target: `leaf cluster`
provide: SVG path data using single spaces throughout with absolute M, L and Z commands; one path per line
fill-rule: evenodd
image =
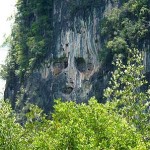
M 150 123 L 149 125 L 150 117 L 149 107 L 150 105 L 149 98 L 150 96 L 149 87 L 147 87 L 147 82 L 144 75 L 144 68 L 142 59 L 143 57 L 142 53 L 135 49 L 128 52 L 129 54 L 126 65 L 124 65 L 122 61 L 122 57 L 117 58 L 114 63 L 116 67 L 116 69 L 112 75 L 112 76 L 109 87 L 104 91 L 104 96 L 107 101 L 108 104 L 113 105 L 110 103 L 113 103 L 114 107 L 114 111 L 115 111 L 120 114 L 124 118 L 132 125 L 134 125 L 138 131 L 142 134 L 144 140 L 150 147 L 149 143 L 150 135 Z
M 6 65 L 8 75 L 12 69 L 14 73 L 22 79 L 25 76 L 33 71 L 33 69 L 39 66 L 46 56 L 50 51 L 51 44 L 52 28 L 52 8 L 53 4 L 52 0 L 33 0 L 29 2 L 30 1 L 22 0 L 18 0 L 17 5 L 16 3 L 17 11 L 15 18 L 15 21 L 13 26 L 11 35 L 9 39 L 7 42 L 10 48 L 9 49 L 9 54 Z
M 91 149 L 95 150 L 106 149 L 122 149 L 127 150 L 129 149 L 146 150 L 146 147 L 143 141 L 141 136 L 134 127 L 129 125 L 126 120 L 121 118 L 121 116 L 114 112 L 110 110 L 108 106 L 103 104 L 99 104 L 93 97 L 86 106 L 86 104 L 77 104 L 74 102 L 62 102 L 59 100 L 56 101 L 55 110 L 52 116 L 52 120 L 48 120 L 47 118 L 37 106 L 30 105 L 26 114 L 27 119 L 26 123 L 22 126 L 16 122 L 16 118 L 8 104 L 2 102 L 2 107 L 0 115 L 0 147 L 5 150 L 20 150 L 29 149 L 54 150 L 58 149 L 63 150 L 68 149 L 72 150 L 77 149 L 82 149 L 87 150 Z
M 103 19 L 100 25 L 101 31 L 101 40 L 103 44 L 103 51 L 107 51 L 105 52 L 107 56 L 111 52 L 110 51 L 114 54 L 119 53 L 123 54 L 127 54 L 128 48 L 134 49 L 135 48 L 141 50 L 148 50 L 150 31 L 150 27 L 149 23 L 150 19 L 150 7 L 149 0 L 142 0 L 144 1 L 138 0 L 128 0 L 121 3 L 123 4 L 119 7 L 116 7 L 112 9 L 111 13 L 106 14 Z M 109 53 L 106 53 L 108 50 L 110 52 Z M 102 56 L 105 57 L 107 57 L 106 56 Z

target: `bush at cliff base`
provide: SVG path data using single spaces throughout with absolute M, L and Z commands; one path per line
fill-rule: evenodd
M 21 124 L 16 123 L 16 119 L 9 104 L 4 102 L 4 101 L 1 100 L 0 103 L 0 150 L 13 150 L 17 149 L 15 150 L 21 149 L 21 144 L 23 140 L 22 139 L 23 128 L 19 125 Z
M 36 106 L 30 105 L 28 108 L 28 112 L 26 115 L 26 123 L 23 127 L 17 123 L 13 113 L 8 104 L 2 103 L 0 111 L 0 149 L 5 150 L 36 150 L 34 149 L 43 150 L 105 150 L 142 150 L 146 150 L 145 144 L 142 140 L 141 135 L 137 133 L 135 128 L 127 123 L 127 121 L 111 110 L 109 106 L 103 104 L 99 104 L 93 97 L 88 104 L 77 104 L 74 102 L 62 102 L 59 100 L 56 101 L 55 110 L 52 116 L 52 120 L 48 120 L 41 110 Z

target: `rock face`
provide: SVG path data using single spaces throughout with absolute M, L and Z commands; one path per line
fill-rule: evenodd
M 109 76 L 109 72 L 111 69 L 110 65 L 104 67 L 102 63 L 99 58 L 101 54 L 101 50 L 100 33 L 99 29 L 101 20 L 107 11 L 111 11 L 112 5 L 110 1 L 106 2 L 105 1 L 101 1 L 94 5 L 94 2 L 84 7 L 80 7 L 80 1 L 78 0 L 76 2 L 77 6 L 72 8 L 70 0 L 54 0 L 53 11 L 53 44 L 52 51 L 47 57 L 47 58 L 40 69 L 34 71 L 25 81 L 24 85 L 18 85 L 16 81 L 17 91 L 19 88 L 20 94 L 20 98 L 22 103 L 27 102 L 36 103 L 47 111 L 52 107 L 54 98 L 55 99 L 61 98 L 65 100 L 73 100 L 77 102 L 87 102 L 90 97 L 95 96 L 101 102 L 102 93 L 107 84 Z M 5 91 L 5 97 L 12 98 L 14 91 L 11 90 L 9 84 Z
M 144 61 L 145 71 L 145 75 L 148 82 L 148 85 L 150 85 L 150 52 L 149 51 L 145 51 L 144 54 Z M 150 49 L 150 47 L 148 44 L 148 49 Z

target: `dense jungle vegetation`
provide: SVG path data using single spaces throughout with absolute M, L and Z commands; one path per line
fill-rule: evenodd
M 20 80 L 23 80 L 26 75 L 31 73 L 36 66 L 37 68 L 42 61 L 43 61 L 49 51 L 50 54 L 50 48 L 52 37 L 52 5 L 52 0 L 34 0 L 30 1 L 24 0 L 18 0 L 17 4 L 16 5 L 17 9 L 17 13 L 15 17 L 15 21 L 13 27 L 11 35 L 6 41 L 7 45 L 8 43 L 10 48 L 9 55 L 7 61 L 7 67 L 5 67 L 7 74 L 15 72 L 14 73 L 18 76 L 19 76 Z M 5 73 L 4 74 L 7 76 Z
M 24 109 L 25 114 L 19 114 L 12 110 L 9 103 L 2 101 L 0 105 L 0 149 L 5 150 L 63 150 L 99 150 L 103 149 L 108 150 L 150 150 L 150 114 L 149 105 L 150 90 L 146 81 L 144 74 L 143 58 L 142 51 L 148 51 L 150 43 L 150 0 L 122 0 L 120 6 L 112 10 L 111 14 L 107 14 L 100 25 L 101 31 L 100 33 L 103 51 L 103 55 L 100 59 L 105 61 L 110 60 L 112 61 L 115 54 L 115 60 L 113 63 L 116 69 L 113 73 L 108 88 L 104 90 L 104 98 L 108 101 L 104 104 L 98 104 L 94 97 L 90 99 L 88 104 L 77 104 L 74 102 L 61 102 L 61 100 L 55 100 L 54 111 L 50 116 L 43 113 L 41 109 L 36 106 L 29 104 L 28 103 Z M 18 12 L 17 12 L 11 36 L 7 40 L 10 46 L 9 54 L 7 59 L 7 63 L 2 72 L 3 77 L 8 80 L 10 72 L 14 74 L 23 82 L 25 76 L 26 76 L 32 72 L 34 68 L 38 67 L 50 51 L 52 35 L 52 0 L 34 0 L 30 1 L 22 0 L 18 0 L 17 5 Z M 82 4 L 88 6 L 93 1 L 86 1 L 84 0 Z M 24 119 L 23 124 L 19 122 L 20 116 Z M 116 4 L 118 0 L 113 0 Z M 96 4 L 99 0 L 95 0 Z M 78 7 L 72 10 L 75 11 Z
M 122 54 L 126 56 L 128 52 L 128 48 L 132 48 L 131 49 L 135 48 L 141 51 L 143 50 L 145 51 L 149 50 L 150 40 L 149 41 L 150 33 L 150 23 L 149 25 L 150 19 L 150 1 L 148 0 L 126 0 L 124 1 L 119 1 L 123 3 L 121 7 L 117 8 L 114 8 L 111 14 L 107 14 L 104 18 L 101 24 L 101 40 L 103 44 L 103 57 L 100 59 L 104 59 L 107 57 L 111 58 L 110 57 L 114 56 L 114 54 Z

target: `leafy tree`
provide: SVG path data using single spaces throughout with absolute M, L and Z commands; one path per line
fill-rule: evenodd
M 55 105 L 55 111 L 53 115 L 52 134 L 53 144 L 51 144 L 55 147 L 52 149 L 84 149 L 86 150 L 91 149 L 95 150 L 96 149 L 145 149 L 145 147 L 142 142 L 139 134 L 135 132 L 135 128 L 133 126 L 129 126 L 125 119 L 122 119 L 118 114 L 114 112 L 109 110 L 106 105 L 100 104 L 93 98 L 89 101 L 89 105 L 83 104 L 77 104 L 74 102 L 70 102 L 62 103 L 58 101 L 57 100 L 57 105 Z
M 110 86 L 105 90 L 104 95 L 107 100 L 110 101 L 110 105 L 114 104 L 114 110 L 123 116 L 130 124 L 135 126 L 136 128 L 143 136 L 144 140 L 147 144 L 149 148 L 150 141 L 149 143 L 150 136 L 150 127 L 149 120 L 150 116 L 149 109 L 150 104 L 149 101 L 150 94 L 149 89 L 146 88 L 147 81 L 145 79 L 144 72 L 144 68 L 142 59 L 143 57 L 142 53 L 137 51 L 138 50 L 130 50 L 129 48 L 128 54 L 129 52 L 128 57 L 126 65 L 123 64 L 123 62 L 122 57 L 117 58 L 114 64 L 116 67 L 116 69 L 113 74 L 110 82 Z
M 16 124 L 16 119 L 13 113 L 9 104 L 8 103 L 0 102 L 0 149 L 3 150 L 15 150 L 22 149 L 20 148 L 24 146 L 19 143 L 21 143 L 23 139 L 22 138 L 23 129 L 17 122 Z
M 11 150 L 22 150 L 26 149 L 33 150 L 37 149 L 42 150 L 54 150 L 58 149 L 62 150 L 71 149 L 82 149 L 86 150 L 105 149 L 122 149 L 127 150 L 129 149 L 146 150 L 146 147 L 142 139 L 140 134 L 136 132 L 136 129 L 128 124 L 127 121 L 115 112 L 112 111 L 108 106 L 104 104 L 100 104 L 92 97 L 88 105 L 84 104 L 77 104 L 74 102 L 62 102 L 59 100 L 56 101 L 55 110 L 52 116 L 52 120 L 48 120 L 47 118 L 38 107 L 33 105 L 27 106 L 26 111 L 26 122 L 23 127 L 16 123 L 16 119 L 12 116 L 12 112 L 10 108 L 7 104 L 3 103 L 0 115 L 0 126 L 1 130 L 0 139 L 0 145 L 2 149 Z

